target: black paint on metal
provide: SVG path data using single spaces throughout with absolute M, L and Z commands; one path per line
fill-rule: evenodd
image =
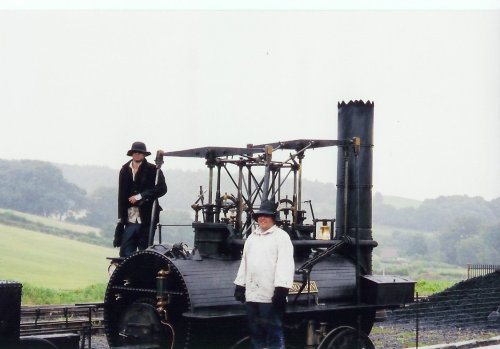
M 338 103 L 338 139 L 351 140 L 355 137 L 361 138 L 361 146 L 356 160 L 353 147 L 347 146 L 338 148 L 336 223 L 336 237 L 339 238 L 344 234 L 355 238 L 357 229 L 359 229 L 359 240 L 372 240 L 372 162 L 374 105 L 372 102 L 352 101 L 348 103 Z M 372 270 L 371 259 L 371 249 L 367 250 L 362 250 L 361 265 L 365 273 L 370 274 Z M 346 147 L 348 152 L 348 161 L 345 160 Z M 351 256 L 356 251 L 350 251 Z

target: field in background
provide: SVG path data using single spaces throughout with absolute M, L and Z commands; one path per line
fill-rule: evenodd
M 84 225 L 80 225 L 66 222 L 51 218 L 39 216 L 35 215 L 12 210 L 0 208 L 0 215 L 10 215 L 15 217 L 19 217 L 27 221 L 63 230 L 71 231 L 77 233 L 85 233 L 83 234 L 93 233 L 100 236 L 100 230 L 97 228 Z
M 117 256 L 117 250 L 85 243 L 65 238 L 0 224 L 0 280 L 12 280 L 36 286 L 57 289 L 77 289 L 100 283 L 106 283 L 108 278 L 107 269 L 109 263 L 106 259 L 107 256 Z

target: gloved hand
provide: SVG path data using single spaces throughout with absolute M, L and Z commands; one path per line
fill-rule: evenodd
M 275 287 L 274 294 L 272 298 L 272 303 L 276 310 L 283 311 L 285 311 L 286 307 L 287 300 L 286 298 L 290 289 L 283 287 Z
M 124 224 L 120 223 L 117 223 L 117 225 L 115 229 L 115 232 L 113 242 L 113 247 L 120 247 L 121 245 L 123 235 L 125 227 Z
M 244 286 L 236 285 L 234 293 L 234 298 L 238 301 L 242 303 L 245 303 L 246 300 L 245 295 L 246 288 Z

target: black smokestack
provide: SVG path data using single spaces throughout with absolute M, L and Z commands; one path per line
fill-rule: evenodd
M 336 225 L 336 237 L 338 238 L 345 234 L 355 239 L 357 229 L 359 229 L 359 241 L 372 240 L 372 161 L 373 137 L 374 102 L 352 101 L 348 103 L 342 102 L 338 104 L 338 140 L 350 140 L 358 136 L 362 143 L 358 154 L 356 157 L 352 145 L 348 147 L 339 147 L 338 154 L 337 179 Z M 366 273 L 371 273 L 371 258 L 372 246 L 361 244 L 362 250 L 361 262 Z

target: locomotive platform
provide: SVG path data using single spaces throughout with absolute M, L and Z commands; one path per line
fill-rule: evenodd
M 347 303 L 317 304 L 312 303 L 311 305 L 305 304 L 291 305 L 287 304 L 286 314 L 299 314 L 318 313 L 356 309 L 359 310 L 374 310 L 391 308 L 391 306 L 383 305 L 378 306 L 364 303 L 358 304 Z M 214 307 L 198 308 L 193 311 L 183 313 L 183 317 L 193 320 L 226 319 L 229 318 L 238 318 L 246 316 L 245 308 L 242 304 L 237 306 L 225 307 Z M 399 305 L 395 305 L 394 308 L 401 306 Z

